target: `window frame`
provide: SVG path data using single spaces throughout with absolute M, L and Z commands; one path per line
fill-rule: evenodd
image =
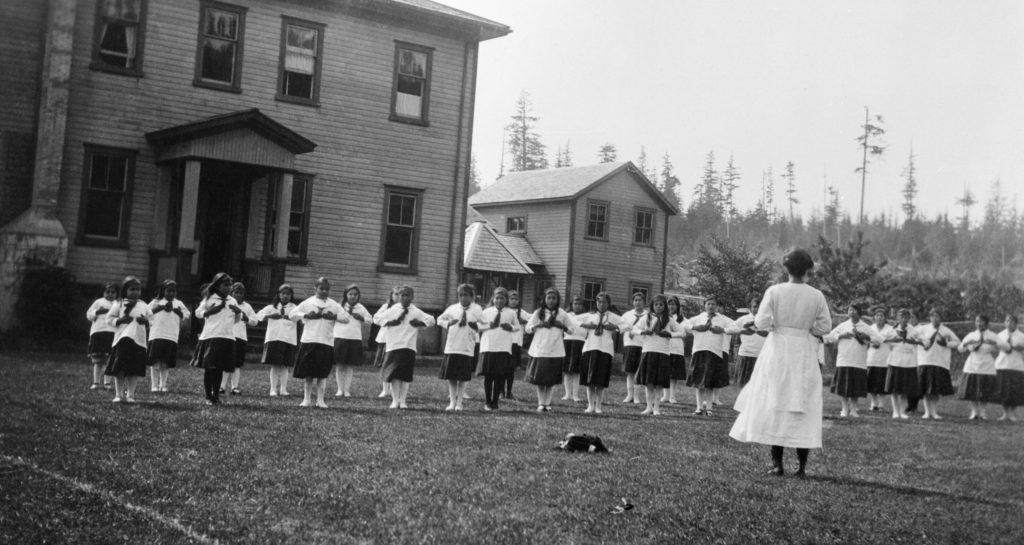
M 313 22 L 293 17 L 282 15 L 281 37 L 276 98 L 281 101 L 312 106 L 320 106 L 320 89 L 323 61 L 323 47 L 326 24 Z M 293 96 L 285 93 L 286 73 L 285 66 L 287 50 L 288 26 L 294 26 L 307 28 L 317 31 L 317 39 L 315 55 L 315 64 L 312 85 L 312 97 L 306 98 Z
M 592 311 L 596 309 L 596 294 L 606 291 L 607 279 L 601 278 L 584 276 L 581 280 L 581 290 L 580 295 L 585 304 L 586 311 Z M 587 298 L 587 291 L 588 285 L 596 285 L 600 287 L 590 295 L 594 296 L 591 300 Z
M 583 237 L 586 239 L 606 242 L 609 241 L 610 213 L 610 201 L 587 199 L 586 230 Z M 604 219 L 601 223 L 591 219 L 591 208 L 595 206 L 600 206 L 604 207 Z M 603 236 L 591 235 L 590 227 L 592 223 L 600 223 L 603 227 Z
M 293 203 L 296 196 L 294 189 L 296 181 L 302 179 L 305 183 L 305 190 L 303 196 L 303 215 L 302 224 L 299 229 L 302 235 L 299 256 L 288 256 L 286 243 L 285 255 L 275 255 L 273 251 L 276 240 L 276 230 L 281 222 L 275 223 L 277 208 L 280 204 L 276 202 L 278 191 L 278 185 L 281 179 L 280 175 L 272 177 L 267 186 L 267 201 L 264 233 L 263 260 L 276 260 L 291 264 L 304 265 L 308 264 L 309 229 L 311 212 L 312 190 L 316 175 L 304 173 L 294 173 L 293 178 L 293 188 L 292 197 Z M 287 224 L 288 229 L 291 230 L 290 221 L 291 207 L 292 203 L 289 203 L 289 216 Z
M 384 192 L 383 208 L 381 218 L 381 231 L 377 272 L 384 272 L 413 275 L 418 274 L 418 262 L 419 244 L 422 228 L 422 212 L 424 204 L 424 197 L 425 191 L 422 189 L 391 185 L 384 185 Z M 385 258 L 389 223 L 388 220 L 391 198 L 396 195 L 415 198 L 415 208 L 413 221 L 410 254 L 410 261 L 408 265 L 386 262 Z
M 100 60 L 102 32 L 104 22 L 107 18 L 102 15 L 102 1 L 97 1 L 95 10 L 93 40 L 93 51 L 89 68 L 93 70 L 135 77 L 144 77 L 142 65 L 145 40 L 146 18 L 148 5 L 146 0 L 139 0 L 139 17 L 137 23 L 136 42 L 135 47 L 134 66 L 130 68 L 110 65 Z
M 637 206 L 634 209 L 633 236 L 632 244 L 635 246 L 650 247 L 654 247 L 655 239 L 656 212 L 653 208 Z M 638 222 L 638 216 L 643 213 L 650 215 L 650 227 L 645 228 L 640 226 Z M 646 229 L 649 233 L 649 241 L 645 243 L 637 240 L 637 236 L 642 229 Z
M 130 225 L 136 158 L 138 154 L 138 149 L 112 147 L 85 143 L 83 153 L 81 194 L 77 226 L 76 245 L 121 248 L 129 248 Z M 96 155 L 103 155 L 125 159 L 125 179 L 117 237 L 105 237 L 101 235 L 94 235 L 85 233 L 89 200 L 92 166 Z
M 506 217 L 506 234 L 522 235 L 527 233 L 527 215 L 521 216 L 510 216 Z M 521 229 L 512 229 L 510 223 L 517 220 L 520 222 L 522 226 Z
M 245 24 L 245 16 L 248 11 L 247 7 L 224 3 L 212 0 L 201 0 L 200 4 L 195 63 L 193 86 L 236 93 L 241 93 L 241 79 L 244 54 Z M 236 40 L 236 54 L 231 83 L 225 83 L 212 80 L 206 80 L 202 78 L 203 48 L 205 33 L 205 24 L 208 9 L 215 9 L 235 13 L 238 17 L 238 28 Z
M 389 121 L 424 126 L 429 126 L 429 107 L 431 91 L 432 67 L 432 60 L 434 48 L 397 40 L 395 40 L 395 46 L 391 95 Z M 421 110 L 419 119 L 400 114 L 396 112 L 401 51 L 404 49 L 426 54 L 426 73 L 424 77 L 424 87 L 421 99 Z

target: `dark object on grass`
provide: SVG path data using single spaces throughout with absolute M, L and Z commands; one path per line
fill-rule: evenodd
M 628 502 L 627 498 L 621 498 L 621 504 L 613 508 L 610 512 L 613 514 L 622 514 L 631 510 L 634 508 L 634 505 Z
M 563 441 L 559 443 L 558 448 L 570 452 L 606 453 L 610 452 L 599 437 L 586 434 L 582 434 L 568 433 Z

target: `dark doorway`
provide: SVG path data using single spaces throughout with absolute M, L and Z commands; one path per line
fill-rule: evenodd
M 201 169 L 196 224 L 196 237 L 199 241 L 198 253 L 200 280 L 205 282 L 219 272 L 227 272 L 235 277 L 240 275 L 246 250 L 250 192 L 250 182 L 256 173 L 249 167 L 239 164 L 204 160 Z

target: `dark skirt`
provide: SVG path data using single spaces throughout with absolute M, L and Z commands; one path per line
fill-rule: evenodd
M 416 356 L 416 352 L 411 349 L 397 349 L 386 352 L 381 372 L 382 382 L 390 382 L 396 380 L 407 382 L 413 382 L 413 374 Z
M 494 378 L 499 378 L 506 377 L 515 372 L 515 367 L 512 354 L 505 352 L 484 352 L 480 354 L 478 361 L 477 374 Z
M 965 400 L 979 402 L 999 402 L 999 388 L 998 375 L 987 375 L 971 373 L 965 373 L 961 379 L 961 388 L 960 399 Z
M 234 369 L 235 353 L 235 340 L 224 338 L 212 338 L 204 340 L 200 340 L 197 345 L 190 365 L 194 367 L 200 367 L 205 369 L 218 370 L 225 372 L 232 372 Z
M 243 368 L 246 354 L 247 340 L 235 338 L 235 343 L 234 362 L 236 370 L 237 369 Z
M 386 344 L 383 342 L 378 343 L 374 359 L 374 365 L 379 368 L 383 366 L 384 361 L 386 354 Z
M 165 339 L 155 339 L 149 342 L 148 353 L 148 365 L 152 366 L 162 362 L 168 368 L 176 368 L 178 347 L 177 342 Z
M 362 366 L 365 362 L 364 348 L 361 340 L 357 339 L 334 339 L 334 361 L 337 365 L 356 366 Z
M 877 395 L 885 393 L 885 388 L 886 378 L 888 371 L 888 367 L 881 367 L 873 366 L 867 368 L 868 377 L 867 380 L 867 393 Z
M 642 351 L 642 347 L 636 346 L 625 346 L 622 351 L 623 371 L 627 374 L 635 374 L 639 367 Z
M 741 388 L 749 381 L 757 359 L 757 356 L 740 356 L 739 358 L 737 371 L 739 384 Z
M 608 388 L 610 381 L 610 377 L 613 359 L 611 355 L 599 350 L 590 350 L 582 354 L 581 365 L 580 382 L 581 386 L 585 386 L 601 388 Z
M 947 396 L 955 393 L 949 370 L 933 365 L 924 365 L 918 367 L 918 377 L 920 390 L 919 395 L 924 396 Z
M 90 335 L 87 350 L 87 355 L 91 357 L 108 357 L 111 353 L 114 336 L 114 332 L 105 331 L 94 333 Z
M 261 361 L 264 364 L 289 367 L 294 366 L 297 349 L 295 345 L 282 341 L 271 341 L 266 343 L 265 342 L 263 355 Z
M 885 386 L 883 394 L 892 394 L 905 395 L 909 397 L 919 397 L 920 391 L 916 368 L 896 367 L 890 365 L 887 370 Z
M 866 369 L 846 366 L 840 366 L 836 368 L 830 389 L 831 392 L 843 398 L 861 398 L 866 396 L 867 390 L 868 373 Z
M 439 378 L 443 380 L 458 381 L 467 381 L 471 379 L 475 366 L 475 361 L 472 356 L 461 354 L 445 354 L 442 360 L 439 373 Z
M 563 357 L 531 357 L 526 369 L 525 375 L 525 379 L 528 383 L 543 387 L 556 385 L 562 383 L 562 369 Z
M 522 349 L 521 345 L 514 344 L 512 345 L 511 360 L 511 366 L 512 368 L 509 372 L 510 375 L 514 375 L 516 369 L 522 366 Z
M 146 349 L 137 344 L 129 338 L 123 338 L 112 348 L 104 374 L 109 376 L 142 377 L 146 376 L 146 368 L 147 364 Z
M 298 352 L 293 373 L 293 377 L 299 379 L 313 378 L 316 379 L 326 379 L 329 375 L 333 366 L 333 351 L 332 347 L 321 343 L 301 343 Z
M 670 355 L 656 352 L 646 352 L 642 354 L 636 377 L 636 384 L 646 386 L 666 388 L 670 387 L 671 383 L 672 365 L 672 360 Z
M 729 385 L 729 378 L 728 365 L 719 354 L 708 351 L 702 350 L 692 356 L 693 366 L 691 373 L 687 380 L 687 386 L 702 389 L 714 389 L 723 388 Z
M 997 378 L 999 385 L 998 403 L 1010 407 L 1018 407 L 1024 405 L 1024 371 L 1010 370 L 1005 369 L 1001 370 L 997 370 Z
M 562 372 L 565 374 L 579 374 L 581 371 L 581 358 L 584 341 L 576 340 L 564 340 L 564 347 L 566 355 L 563 362 Z
M 681 380 L 685 381 L 687 377 L 687 364 L 685 355 L 675 354 L 670 354 L 671 366 L 671 380 Z

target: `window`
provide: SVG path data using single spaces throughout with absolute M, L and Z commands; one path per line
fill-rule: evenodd
M 324 25 L 283 17 L 280 64 L 278 99 L 294 102 L 317 105 L 319 97 L 319 87 L 322 59 L 322 48 Z
M 506 221 L 506 233 L 521 234 L 526 232 L 526 217 L 508 217 Z
M 385 198 L 384 225 L 382 237 L 380 269 L 385 271 L 415 273 L 422 191 L 387 186 Z
M 588 218 L 586 238 L 604 240 L 608 240 L 608 210 L 609 206 L 607 202 L 599 201 L 588 201 Z
M 649 302 L 650 298 L 650 291 L 651 289 L 650 284 L 644 283 L 630 282 L 629 287 L 629 295 L 628 299 L 630 308 L 631 308 L 633 295 L 640 292 L 644 297 L 645 302 Z
M 395 55 L 393 89 L 390 120 L 396 121 L 427 125 L 432 55 L 433 49 L 406 43 L 397 42 Z
M 310 208 L 313 181 L 312 176 L 296 174 L 293 178 L 291 198 L 287 220 L 288 237 L 286 249 L 283 256 L 276 252 L 277 229 L 284 226 L 278 216 L 280 194 L 278 190 L 280 177 L 272 177 L 271 182 L 268 186 L 268 223 L 267 236 L 265 244 L 265 254 L 269 256 L 282 257 L 294 262 L 304 263 L 307 256 Z
M 654 210 L 643 208 L 637 208 L 635 212 L 634 231 L 634 244 L 648 246 L 653 246 Z
M 129 75 L 141 76 L 142 44 L 144 26 L 143 21 L 144 0 L 100 0 L 97 4 L 93 60 L 91 66 L 94 69 Z
M 214 2 L 202 2 L 194 85 L 237 92 L 241 91 L 240 83 L 244 30 L 245 8 Z
M 115 246 L 127 246 L 128 224 L 131 205 L 131 192 L 134 174 L 135 150 L 123 149 L 86 145 L 83 169 L 83 187 L 80 211 L 78 241 L 82 244 L 89 244 Z
M 605 281 L 601 279 L 583 277 L 583 288 L 582 297 L 584 300 L 586 311 L 596 310 L 596 295 L 604 290 Z

